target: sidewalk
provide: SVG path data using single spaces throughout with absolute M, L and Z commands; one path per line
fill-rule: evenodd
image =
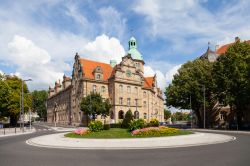
M 167 148 L 184 147 L 213 144 L 222 143 L 232 141 L 236 139 L 236 137 L 219 134 L 203 133 L 199 133 L 197 132 L 194 134 L 179 136 L 160 137 L 148 138 L 141 138 L 119 139 L 86 139 L 68 138 L 64 137 L 64 133 L 54 134 L 42 136 L 30 139 L 26 141 L 27 144 L 40 147 L 54 148 L 71 149 L 148 149 Z
M 29 134 L 35 132 L 35 130 L 32 126 L 31 131 L 29 127 L 25 127 L 23 132 L 21 128 L 20 130 L 20 127 L 15 127 L 17 128 L 1 128 L 0 131 L 0 137 L 12 136 L 25 134 Z
M 59 126 L 55 127 L 55 126 L 51 124 L 45 123 L 41 122 L 43 123 L 36 123 L 36 125 L 42 126 L 48 128 L 52 129 L 52 130 L 60 132 L 73 131 L 77 129 L 77 127 L 69 126 Z

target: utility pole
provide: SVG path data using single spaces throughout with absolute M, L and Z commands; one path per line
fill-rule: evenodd
M 22 105 L 22 92 L 20 92 L 20 113 L 19 118 L 20 128 L 20 132 L 21 130 L 21 119 Z
M 22 109 L 22 132 L 24 132 L 24 100 L 23 87 L 25 85 L 23 85 L 25 81 L 32 81 L 32 79 L 28 79 L 26 80 L 22 80 L 22 93 L 21 97 Z
M 24 80 L 22 80 L 22 93 L 21 98 L 22 112 L 22 132 L 24 132 L 24 112 L 23 99 L 23 86 Z

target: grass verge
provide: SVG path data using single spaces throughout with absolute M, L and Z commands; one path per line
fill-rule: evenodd
M 85 135 L 78 135 L 74 133 L 71 133 L 65 134 L 65 137 L 74 138 L 85 138 L 100 139 L 104 139 L 109 138 L 107 139 L 124 138 L 140 138 L 157 137 L 174 136 L 181 135 L 185 135 L 192 134 L 192 132 L 191 131 L 183 130 L 178 130 L 178 132 L 177 133 L 169 134 L 163 134 L 159 136 L 150 135 L 144 136 L 133 136 L 129 130 L 127 129 L 116 128 L 112 128 L 109 130 L 105 130 L 98 132 L 92 132 Z

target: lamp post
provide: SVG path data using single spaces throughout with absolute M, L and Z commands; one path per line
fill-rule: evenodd
M 205 128 L 205 120 L 206 122 L 205 116 L 206 118 L 205 109 L 205 85 L 203 85 L 203 90 L 204 104 L 204 111 L 203 109 L 204 113 L 204 130 Z
M 193 120 L 192 115 L 193 115 L 192 108 L 191 94 L 190 92 L 190 122 L 191 120 L 190 126 L 191 124 L 190 128 L 194 127 L 192 125 Z
M 23 88 L 24 82 L 31 81 L 32 81 L 32 79 L 28 79 L 26 80 L 22 80 L 22 93 L 21 97 L 22 109 L 22 132 L 24 132 L 24 99 Z

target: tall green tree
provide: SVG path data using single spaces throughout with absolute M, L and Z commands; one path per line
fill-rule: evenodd
M 36 90 L 32 92 L 32 108 L 33 108 L 32 110 L 38 114 L 40 118 L 46 119 L 47 117 L 47 110 L 46 103 L 48 96 L 48 95 L 47 91 L 43 90 L 38 91 Z
M 8 85 L 5 81 L 5 76 L 0 74 L 0 120 L 3 116 L 4 117 L 8 115 L 8 106 L 10 98 L 10 89 Z
M 4 115 L 10 117 L 10 121 L 11 125 L 15 125 L 17 122 L 19 118 L 20 112 L 20 101 L 22 84 L 22 80 L 16 76 L 5 76 L 4 81 L 8 86 L 9 90 L 9 96 L 7 106 L 7 113 Z M 32 103 L 28 88 L 25 82 L 24 83 L 23 89 L 24 95 L 24 112 L 27 112 L 31 107 L 31 103 Z
M 202 127 L 204 119 L 203 113 L 204 97 L 203 98 L 204 92 L 205 87 L 205 96 L 206 120 L 207 124 L 211 124 L 210 121 L 214 118 L 211 118 L 212 114 L 211 110 L 216 102 L 213 92 L 215 88 L 212 71 L 213 67 L 213 63 L 209 62 L 206 60 L 197 59 L 197 60 L 187 62 L 178 70 L 178 74 L 174 75 L 174 78 L 171 84 L 167 87 L 165 92 L 166 98 L 166 102 L 167 106 L 172 106 L 181 109 L 190 109 L 190 97 L 192 102 L 191 107 L 195 114 L 197 118 L 199 127 Z
M 95 120 L 96 116 L 97 115 L 101 115 L 105 116 L 109 115 L 109 112 L 111 107 L 110 103 L 108 99 L 107 100 L 103 100 L 102 96 L 98 93 L 96 93 L 92 92 L 92 93 L 83 98 L 82 99 L 80 106 L 81 104 L 81 109 L 85 114 L 86 115 L 91 115 Z
M 164 119 L 167 120 L 171 117 L 171 111 L 170 111 L 166 109 L 164 109 Z
M 219 57 L 218 62 L 215 63 L 213 72 L 215 75 L 216 85 L 218 85 L 216 88 L 216 94 L 218 99 L 222 104 L 226 105 L 230 105 L 231 109 L 236 113 L 238 123 L 241 127 L 243 115 L 244 117 L 244 112 L 248 110 L 247 108 L 250 104 L 250 49 L 250 45 L 244 42 L 240 42 L 238 41 L 227 50 L 224 54 Z

